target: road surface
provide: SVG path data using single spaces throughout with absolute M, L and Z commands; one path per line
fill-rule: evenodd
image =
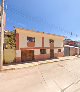
M 37 66 L 23 69 L 16 70 L 12 70 L 3 72 L 0 72 L 0 92 L 80 92 L 80 58 L 77 59 L 72 60 L 68 60 L 62 61 L 46 64 Z

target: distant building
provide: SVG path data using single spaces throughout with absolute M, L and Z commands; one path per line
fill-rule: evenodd
M 69 39 L 65 39 L 67 40 L 64 40 L 64 55 L 67 56 L 74 56 L 78 54 L 79 53 L 80 55 L 79 48 L 80 46 L 80 42 L 77 41 L 73 41 Z
M 36 32 L 31 30 L 27 30 L 19 28 L 16 28 L 16 62 L 24 61 L 37 60 L 53 58 L 63 57 L 64 55 L 64 45 L 63 47 L 64 36 L 53 35 L 51 34 L 47 34 L 43 32 Z
M 67 45 L 76 47 L 80 46 L 80 42 L 76 41 L 73 41 L 69 39 L 65 39 L 67 40 L 64 40 L 64 45 Z

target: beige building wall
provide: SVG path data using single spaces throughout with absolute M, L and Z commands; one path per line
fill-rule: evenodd
M 46 49 L 46 54 L 50 54 L 50 49 Z
M 58 53 L 58 49 L 61 49 L 61 52 L 64 52 L 64 48 L 55 48 L 54 51 L 54 53 Z
M 16 33 L 19 33 L 19 49 L 22 48 L 24 49 L 27 48 L 27 36 L 31 37 L 35 37 L 35 47 L 42 47 L 42 37 L 44 37 L 44 43 L 43 41 L 44 46 L 43 44 L 44 47 L 42 48 L 46 47 L 50 47 L 49 40 L 49 39 L 53 39 L 54 41 L 54 53 L 57 53 L 55 56 L 61 56 L 64 54 L 62 52 L 64 52 L 63 43 L 64 37 L 63 36 L 59 36 L 55 35 L 47 34 L 39 32 L 35 32 L 30 30 L 21 29 L 17 28 L 16 31 Z M 37 49 L 33 47 L 34 53 L 36 59 L 44 57 L 43 56 L 43 54 L 40 54 L 40 49 L 39 48 Z M 50 51 L 51 50 L 47 48 L 46 50 L 46 54 L 49 54 L 48 56 L 44 55 L 45 58 L 50 56 Z M 17 50 L 18 55 L 17 53 L 17 57 L 20 57 L 22 55 L 20 53 L 22 52 L 18 51 Z M 58 49 L 62 49 L 61 50 L 61 53 L 59 53 L 58 54 Z
M 50 47 L 49 40 L 49 38 L 44 38 L 44 47 Z
M 35 51 L 34 49 L 34 55 L 40 55 L 40 49 L 36 49 Z M 50 49 L 46 49 L 46 54 L 50 54 Z
M 63 47 L 63 40 L 56 39 L 55 41 L 54 39 L 54 47 Z
M 27 46 L 27 36 L 23 34 L 19 34 L 19 48 L 26 48 Z
M 17 28 L 16 31 L 16 33 L 24 34 L 24 35 L 32 37 L 42 37 L 43 33 L 37 32 L 30 30 L 21 29 Z
M 40 55 L 40 51 L 41 50 L 38 49 L 34 50 L 34 55 Z
M 35 47 L 42 47 L 42 37 L 37 37 L 39 36 L 35 37 Z
M 54 53 L 58 53 L 58 49 L 54 49 Z

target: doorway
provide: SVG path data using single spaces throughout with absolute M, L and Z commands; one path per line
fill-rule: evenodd
M 23 62 L 30 61 L 34 60 L 34 50 L 22 50 L 21 53 L 21 61 Z
M 54 58 L 54 49 L 50 49 L 50 58 Z

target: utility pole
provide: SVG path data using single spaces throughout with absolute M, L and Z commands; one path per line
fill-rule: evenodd
M 3 50 L 4 38 L 4 0 L 2 0 L 1 13 L 1 49 L 0 62 L 0 70 L 2 70 L 3 64 Z

